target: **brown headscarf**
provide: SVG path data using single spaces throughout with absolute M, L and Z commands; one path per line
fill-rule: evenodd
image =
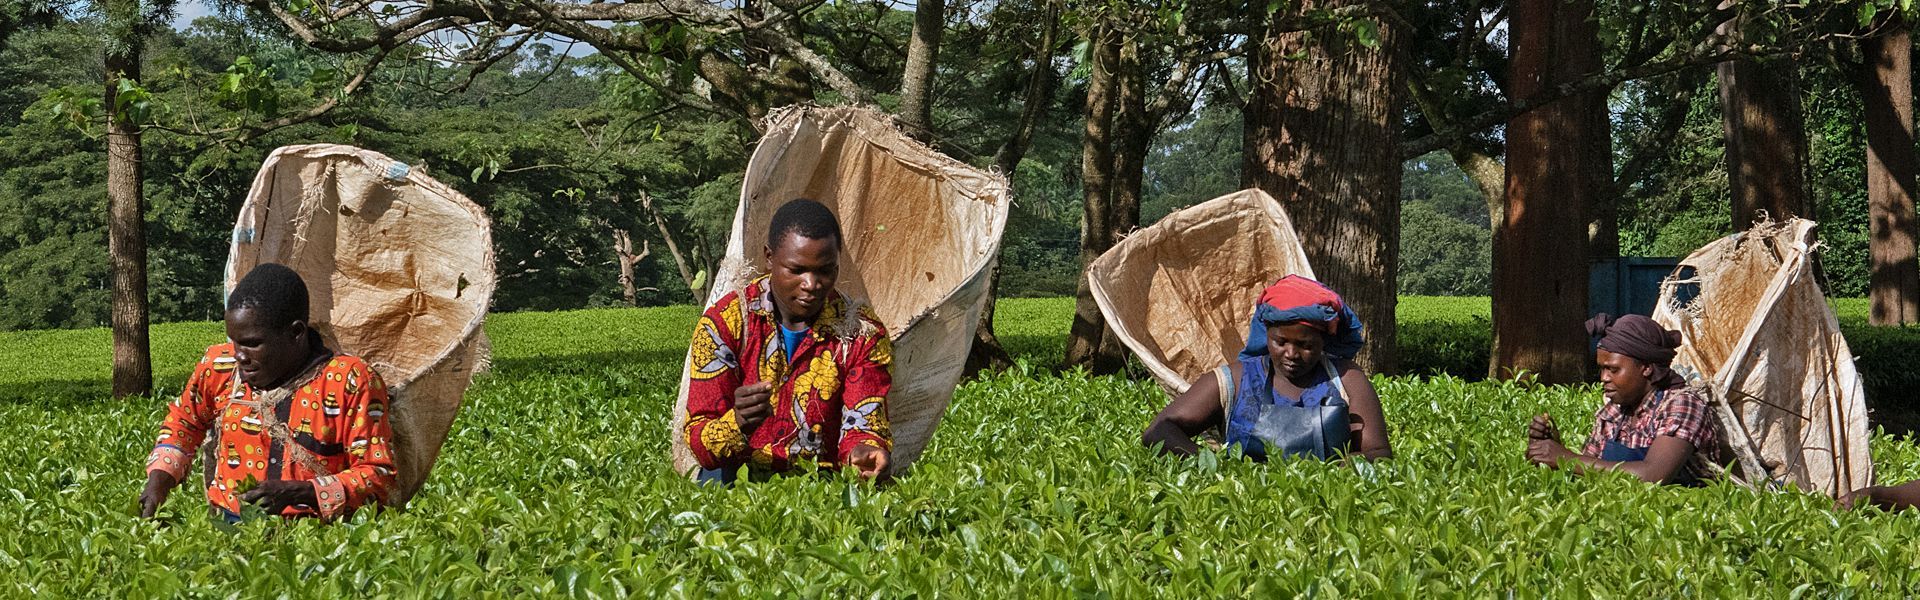
M 1684 386 L 1684 380 L 1669 368 L 1682 342 L 1681 333 L 1666 329 L 1647 317 L 1632 314 L 1615 317 L 1606 313 L 1600 313 L 1585 323 L 1586 330 L 1590 336 L 1598 339 L 1597 348 L 1630 357 L 1654 368 L 1650 379 L 1658 390 Z

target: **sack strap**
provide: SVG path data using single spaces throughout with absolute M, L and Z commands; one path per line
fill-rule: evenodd
M 1230 364 L 1217 367 L 1212 373 L 1218 385 L 1218 402 L 1222 410 L 1221 420 L 1217 430 L 1218 437 L 1222 442 L 1226 439 L 1236 396 L 1236 388 L 1237 384 L 1233 377 Z
M 1344 386 L 1339 372 L 1330 359 L 1323 358 L 1322 364 L 1328 375 L 1331 382 L 1340 398 L 1343 403 L 1350 403 L 1350 399 Z M 1322 400 L 1323 406 L 1326 402 Z
M 1223 424 L 1230 415 L 1236 395 L 1236 383 L 1232 375 L 1230 365 L 1223 365 L 1214 370 L 1213 374 L 1218 384 L 1218 400 L 1223 411 Z
M 314 362 L 299 375 L 288 380 L 290 384 L 277 389 L 257 393 L 255 401 L 249 402 L 241 388 L 241 378 L 236 374 L 232 381 L 232 398 L 234 402 L 250 408 L 262 421 L 263 428 L 273 440 L 280 442 L 294 459 L 318 477 L 330 476 L 335 473 L 328 469 L 306 448 L 298 443 L 285 423 L 279 420 L 276 409 L 279 405 L 290 400 L 301 385 L 318 377 L 331 359 L 330 355 Z

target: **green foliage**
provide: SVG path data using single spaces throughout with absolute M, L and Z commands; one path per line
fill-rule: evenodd
M 1220 454 L 1183 462 L 1156 457 L 1136 444 L 1140 429 L 1166 399 L 1150 383 L 1034 369 L 1033 345 L 1015 351 L 1030 366 L 965 383 L 928 451 L 910 474 L 884 490 L 840 476 L 794 477 L 728 488 L 695 486 L 666 468 L 666 423 L 694 311 L 678 307 L 498 315 L 488 325 L 498 359 L 472 390 L 429 485 L 405 512 L 362 512 L 343 524 L 250 520 L 228 533 L 208 521 L 200 491 L 176 490 L 155 524 L 129 515 L 162 401 L 124 402 L 89 396 L 4 395 L 0 411 L 12 447 L 34 449 L 0 456 L 0 514 L 13 533 L 0 538 L 0 594 L 11 596 L 385 596 L 928 597 L 942 595 L 1148 597 L 1177 591 L 1212 596 L 1376 596 L 1510 594 L 1517 596 L 1898 596 L 1918 584 L 1920 520 L 1872 512 L 1836 513 L 1819 497 L 1718 486 L 1695 490 L 1648 486 L 1620 475 L 1577 478 L 1527 465 L 1521 457 L 1523 422 L 1534 413 L 1551 413 L 1577 440 L 1599 397 L 1596 388 L 1378 377 L 1398 459 L 1375 464 L 1296 462 L 1257 464 Z M 105 377 L 105 331 L 0 333 L 0 357 L 40 355 L 75 369 L 5 370 L 0 389 L 23 390 L 76 370 Z M 217 325 L 166 325 L 156 332 L 162 380 L 177 387 L 201 344 L 219 340 Z M 1054 335 L 1071 312 L 1070 300 L 1003 302 L 1004 335 Z M 1885 480 L 1920 477 L 1920 446 L 1878 435 L 1872 447 Z
M 0 170 L 0 329 L 97 326 L 104 324 L 109 298 L 104 220 L 105 202 L 104 180 L 88 176 L 99 169 L 102 142 L 69 134 L 62 123 L 37 123 L 0 131 L 0 163 L 18 166 Z
M 1659 168 L 1647 169 L 1638 179 L 1620 182 L 1619 233 L 1622 256 L 1684 256 L 1705 243 L 1732 232 L 1730 195 L 1724 159 L 1724 132 L 1717 88 L 1711 77 L 1699 77 L 1692 80 L 1658 80 L 1627 85 L 1621 95 L 1629 100 L 1616 137 L 1626 153 L 1659 156 Z M 1667 131 L 1661 115 L 1670 110 L 1682 110 L 1678 131 Z
M 1196 204 L 1243 188 L 1240 183 L 1243 118 L 1237 107 L 1210 103 L 1195 110 L 1193 116 L 1158 136 L 1147 158 L 1141 213 L 1142 226 L 1155 222 L 1174 210 Z
M 1815 191 L 1816 211 L 1821 225 L 1818 234 L 1822 247 L 1820 264 L 1824 277 L 1823 285 L 1831 296 L 1862 297 L 1868 293 L 1870 274 L 1869 208 L 1866 195 L 1865 134 L 1862 101 L 1851 87 L 1842 65 L 1818 65 L 1804 70 L 1810 92 L 1805 104 L 1813 165 L 1808 176 Z
M 95 89 L 81 86 L 65 86 L 49 92 L 22 116 L 27 119 L 60 123 L 89 137 L 99 137 L 102 133 L 96 123 L 104 119 L 105 114 L 102 108 L 103 101 Z
M 1485 295 L 1490 293 L 1492 238 L 1486 198 L 1450 160 L 1438 152 L 1408 162 L 1403 171 L 1399 269 L 1399 290 L 1401 294 L 1461 296 Z
M 259 66 L 248 56 L 243 55 L 236 58 L 220 79 L 213 97 L 222 107 L 232 110 L 253 112 L 266 117 L 275 116 L 279 111 L 279 93 L 274 84 L 274 75 L 272 66 Z M 331 70 L 321 70 L 313 80 L 318 82 L 331 81 Z
M 123 78 L 118 80 L 114 96 L 113 113 L 115 118 L 136 124 L 145 124 L 151 120 L 153 108 L 153 100 L 151 92 L 142 87 L 137 80 Z
M 1416 202 L 1404 205 L 1401 217 L 1400 276 L 1399 286 L 1401 293 L 1464 296 L 1490 293 L 1491 233 L 1488 229 L 1463 222 L 1440 213 L 1429 204 Z
M 1492 335 L 1490 302 L 1484 297 L 1434 297 L 1402 296 L 1396 309 L 1401 367 L 1404 373 L 1415 375 L 1444 375 L 1471 381 L 1485 378 L 1490 362 Z
M 340 142 L 374 149 L 405 161 L 468 194 L 492 215 L 503 285 L 495 297 L 497 311 L 608 306 L 621 302 L 611 239 L 616 228 L 651 241 L 652 254 L 635 267 L 640 303 L 690 303 L 694 299 L 637 195 L 649 193 L 696 272 L 711 270 L 730 224 L 751 131 L 739 122 L 659 111 L 658 100 L 633 91 L 641 87 L 599 58 L 567 58 L 539 44 L 467 82 L 464 70 L 394 58 L 354 100 L 315 122 L 272 131 L 243 144 L 181 132 L 246 126 L 311 106 L 340 91 L 342 73 L 357 69 L 363 57 L 326 55 L 300 47 L 244 21 L 210 16 L 186 31 L 158 30 L 146 43 L 146 78 L 114 95 L 118 108 L 155 125 L 143 135 L 147 184 L 150 297 L 154 321 L 214 318 L 230 222 L 268 150 L 289 143 Z M 99 326 L 107 320 L 103 149 L 98 141 L 105 114 L 98 62 L 98 24 L 66 21 L 14 35 L 0 56 L 0 188 L 0 329 Z

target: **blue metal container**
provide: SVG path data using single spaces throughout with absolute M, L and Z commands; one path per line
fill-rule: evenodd
M 1589 314 L 1608 313 L 1615 315 L 1632 314 L 1651 315 L 1658 301 L 1661 282 L 1676 270 L 1681 259 L 1677 257 L 1623 257 L 1593 261 L 1590 267 Z

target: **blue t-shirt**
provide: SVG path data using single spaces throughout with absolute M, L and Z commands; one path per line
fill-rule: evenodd
M 794 354 L 800 341 L 809 333 L 811 327 L 796 331 L 790 330 L 780 325 L 779 329 L 781 333 L 783 341 L 783 349 L 789 362 L 793 359 Z

